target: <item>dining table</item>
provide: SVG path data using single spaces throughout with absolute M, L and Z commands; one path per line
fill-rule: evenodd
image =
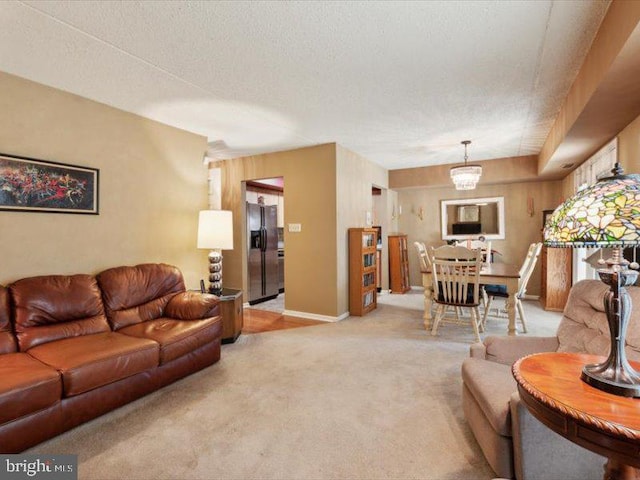
M 575 443 L 607 458 L 603 479 L 608 480 L 637 480 L 640 476 L 640 399 L 615 395 L 593 387 L 581 379 L 581 372 L 586 364 L 600 363 L 606 359 L 602 356 L 564 352 L 545 352 L 527 356 L 518 360 L 511 368 L 517 384 L 520 398 L 532 415 L 553 431 Z M 631 362 L 636 370 L 640 364 Z
M 516 322 L 515 296 L 518 290 L 520 274 L 520 266 L 506 263 L 489 263 L 483 265 L 480 272 L 480 284 L 504 285 L 507 291 L 506 308 L 508 319 L 507 333 L 512 336 L 517 335 Z M 424 313 L 423 317 L 424 321 L 425 329 L 429 330 L 431 327 L 432 315 L 431 317 L 432 294 L 432 272 L 430 267 L 421 269 L 422 278 L 422 282 L 424 289 Z

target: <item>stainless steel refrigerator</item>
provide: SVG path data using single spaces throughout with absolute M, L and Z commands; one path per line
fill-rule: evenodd
M 277 244 L 278 240 L 277 229 L 277 207 L 254 204 L 247 202 L 247 227 L 248 249 L 248 302 L 253 304 L 277 297 L 279 290 L 279 272 Z

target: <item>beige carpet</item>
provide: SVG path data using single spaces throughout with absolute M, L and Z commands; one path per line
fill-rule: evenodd
M 405 295 L 382 296 L 379 308 L 364 318 L 350 318 L 339 323 L 243 336 L 234 344 L 224 346 L 220 363 L 36 447 L 30 453 L 78 453 L 80 479 L 489 479 L 493 476 L 467 426 L 461 411 L 459 368 L 473 337 L 470 328 L 444 324 L 439 337 L 433 337 L 422 328 L 421 294 L 415 292 Z M 541 311 L 533 302 L 525 302 L 532 335 L 554 332 L 559 318 Z M 491 320 L 489 331 L 502 334 L 506 331 L 506 320 Z

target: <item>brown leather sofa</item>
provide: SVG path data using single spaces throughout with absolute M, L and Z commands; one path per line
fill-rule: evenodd
M 163 263 L 112 268 L 97 275 L 43 276 L 19 280 L 5 288 L 0 286 L 0 453 L 16 453 L 140 397 L 219 360 L 222 327 L 217 296 L 185 291 L 182 273 L 175 267 Z

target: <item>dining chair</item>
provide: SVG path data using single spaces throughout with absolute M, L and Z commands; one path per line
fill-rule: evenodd
M 483 262 L 486 266 L 487 265 L 493 262 L 492 254 L 492 246 L 491 241 L 481 240 L 467 240 L 467 248 L 472 249 L 480 249 L 482 254 Z
M 414 245 L 418 253 L 420 264 L 421 269 L 427 269 L 431 267 L 431 264 L 425 244 L 422 242 L 414 241 Z
M 479 311 L 479 278 L 482 262 L 482 255 L 480 250 L 470 250 L 464 247 L 447 245 L 436 249 L 432 247 L 429 254 L 432 264 L 432 270 L 433 300 L 436 305 L 436 310 L 431 334 L 436 336 L 439 325 L 443 320 L 453 321 L 445 317 L 445 312 L 448 307 L 453 307 L 456 312 L 463 309 L 468 309 L 470 313 L 469 317 L 456 316 L 455 323 L 461 324 L 468 319 L 471 324 L 477 341 L 481 341 L 480 334 L 482 327 Z
M 527 285 L 536 265 L 542 247 L 542 243 L 533 243 L 529 246 L 527 254 L 519 271 L 518 289 L 514 296 L 515 300 L 515 304 L 522 328 L 523 332 L 527 333 L 526 321 L 523 308 L 522 301 L 526 293 Z M 492 301 L 496 297 L 509 298 L 505 288 L 499 288 L 503 286 L 486 285 L 485 289 L 488 299 L 484 312 L 482 323 L 483 326 L 486 325 L 486 320 L 490 310 Z

